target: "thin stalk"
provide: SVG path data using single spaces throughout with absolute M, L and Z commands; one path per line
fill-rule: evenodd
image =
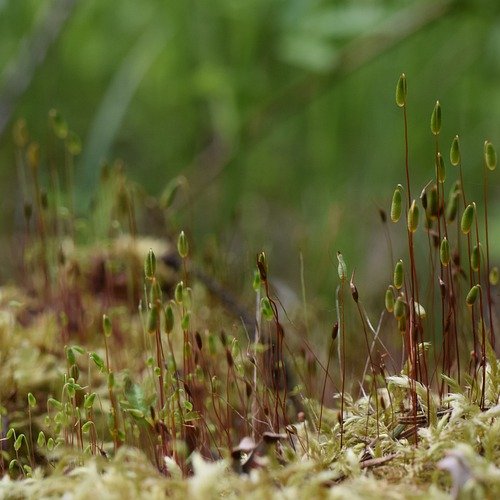
M 336 330 L 338 333 L 338 326 L 337 322 L 334 326 L 334 333 L 331 338 L 330 345 L 328 352 L 328 357 L 327 361 L 325 374 L 323 382 L 322 389 L 320 405 L 320 411 L 318 423 L 318 442 L 320 437 L 322 420 L 324 404 L 324 397 L 325 395 L 328 376 L 330 363 L 332 357 L 334 345 L 335 344 Z
M 344 431 L 344 417 L 345 395 L 346 367 L 345 329 L 344 305 L 343 301 L 344 285 L 345 279 L 342 279 L 339 287 L 337 287 L 337 304 L 338 316 L 340 321 L 339 326 L 340 331 L 339 354 L 341 382 L 341 406 L 339 418 L 340 426 L 340 448 L 342 449 L 343 445 Z
M 488 216 L 488 211 L 487 207 L 488 203 L 488 177 L 487 168 L 485 164 L 483 171 L 483 176 L 484 180 L 483 184 L 484 190 L 484 220 L 485 228 L 486 250 L 486 263 L 485 276 L 488 308 L 490 332 L 490 343 L 493 349 L 495 348 L 495 338 L 492 309 L 491 286 L 489 278 L 490 269 L 489 248 Z

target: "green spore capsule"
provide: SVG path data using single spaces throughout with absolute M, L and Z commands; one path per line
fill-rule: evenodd
M 397 106 L 399 107 L 403 107 L 406 105 L 407 93 L 407 83 L 405 74 L 403 72 L 399 78 L 397 83 L 396 90 L 395 98 Z
M 480 287 L 480 285 L 474 285 L 470 290 L 467 295 L 466 298 L 466 304 L 470 306 L 472 306 L 476 301 L 479 293 Z
M 393 278 L 393 283 L 395 288 L 399 290 L 402 287 L 403 283 L 403 261 L 399 260 L 396 264 L 395 266 Z
M 408 226 L 408 230 L 413 233 L 417 230 L 418 226 L 419 218 L 419 210 L 415 200 L 413 200 L 413 201 L 408 212 L 408 221 L 407 219 Z
M 109 338 L 112 334 L 112 324 L 110 319 L 108 315 L 104 314 L 103 315 L 102 322 L 104 335 Z
M 497 158 L 496 151 L 494 147 L 491 142 L 487 141 L 485 141 L 484 146 L 484 153 L 485 163 L 488 169 L 492 171 L 495 170 L 497 162 Z
M 152 249 L 150 249 L 144 263 L 144 270 L 145 276 L 147 279 L 151 279 L 154 277 L 156 270 L 156 258 L 154 253 Z
M 450 161 L 453 166 L 457 166 L 460 164 L 461 158 L 460 150 L 459 137 L 460 136 L 456 135 L 453 140 L 451 145 L 450 152 Z
M 473 204 L 469 204 L 464 211 L 462 216 L 461 223 L 461 230 L 464 234 L 468 234 L 470 231 L 474 217 L 475 209 L 475 205 Z
M 436 156 L 436 176 L 439 183 L 444 183 L 446 178 L 446 170 L 443 157 L 442 157 L 441 153 L 438 152 Z
M 446 237 L 444 237 L 441 242 L 440 249 L 440 260 L 442 265 L 447 267 L 450 261 L 450 250 L 449 243 Z
M 400 218 L 402 210 L 402 196 L 401 191 L 399 187 L 397 187 L 393 194 L 391 205 L 390 216 L 393 223 L 397 222 Z
M 402 298 L 398 297 L 396 300 L 394 307 L 394 314 L 395 318 L 399 320 L 405 316 L 405 304 Z
M 439 101 L 436 101 L 433 111 L 431 115 L 431 131 L 433 135 L 439 135 L 441 128 L 441 107 Z
M 178 252 L 181 258 L 185 259 L 188 255 L 189 249 L 189 247 L 186 235 L 185 235 L 184 231 L 181 231 L 178 238 L 177 247 Z
M 389 286 L 385 293 L 385 307 L 388 312 L 391 313 L 394 311 L 394 307 L 395 303 L 394 295 L 392 290 Z

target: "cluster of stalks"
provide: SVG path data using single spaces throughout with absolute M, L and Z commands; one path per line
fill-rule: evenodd
M 488 174 L 495 169 L 497 160 L 494 146 L 485 140 L 483 177 L 484 187 L 484 238 L 480 237 L 480 219 L 477 204 L 467 200 L 463 178 L 459 137 L 455 136 L 452 141 L 449 156 L 451 165 L 457 167 L 457 175 L 446 198 L 446 166 L 440 143 L 441 125 L 441 105 L 437 101 L 431 115 L 430 128 L 435 140 L 435 177 L 422 189 L 419 202 L 413 197 L 410 175 L 407 115 L 407 84 L 404 73 L 399 79 L 396 90 L 396 104 L 403 109 L 406 186 L 398 185 L 393 195 L 390 216 L 394 223 L 398 222 L 404 210 L 408 244 L 408 260 L 400 259 L 395 264 L 393 281 L 386 293 L 386 309 L 394 314 L 404 339 L 407 374 L 414 383 L 422 383 L 429 391 L 432 385 L 437 386 L 440 398 L 447 393 L 446 378 L 454 377 L 459 381 L 467 373 L 475 386 L 480 386 L 480 406 L 484 409 L 488 345 L 495 349 L 495 319 L 491 288 L 498 283 L 498 268 L 490 268 L 488 224 Z M 428 240 L 427 275 L 418 264 L 415 249 L 415 237 L 419 224 L 419 204 L 423 210 L 424 228 Z M 410 390 L 414 414 L 418 411 L 415 387 Z M 428 347 L 434 350 L 433 364 L 428 358 Z M 439 314 L 435 310 L 435 296 L 439 297 Z M 427 293 L 422 292 L 422 282 L 427 279 Z M 467 370 L 460 361 L 469 356 Z M 422 302 L 427 303 L 430 314 L 426 313 Z
M 413 419 L 411 432 L 416 442 L 421 413 L 427 411 L 427 422 L 433 421 L 431 388 L 443 400 L 453 379 L 466 381 L 470 396 L 485 410 L 487 367 L 494 359 L 496 321 L 493 290 L 498 284 L 498 268 L 490 265 L 488 222 L 488 177 L 496 166 L 496 153 L 490 141 L 484 142 L 484 219 L 480 218 L 478 205 L 468 200 L 464 187 L 459 137 L 453 138 L 449 158 L 457 173 L 446 196 L 446 168 L 441 146 L 441 106 L 437 101 L 431 116 L 431 132 L 434 139 L 435 174 L 416 199 L 411 182 L 406 77 L 402 74 L 396 87 L 396 103 L 403 110 L 406 183 L 395 188 L 390 209 L 391 222 L 405 221 L 408 255 L 394 262 L 393 279 L 385 294 L 385 309 L 377 325 L 372 325 L 360 299 L 353 272 L 350 279 L 342 253 L 337 253 L 339 282 L 335 296 L 336 315 L 324 363 L 304 334 L 298 354 L 290 344 L 280 317 L 281 305 L 272 288 L 266 254 L 258 253 L 253 284 L 256 300 L 253 339 L 247 323 L 242 321 L 248 342 L 246 351 L 241 346 L 243 337 L 205 328 L 196 314 L 197 308 L 190 269 L 190 251 L 186 234 L 181 230 L 176 247 L 180 262 L 177 282 L 169 291 L 162 281 L 153 249 L 148 252 L 143 265 L 144 293 L 138 308 L 143 331 L 141 355 L 131 360 L 121 351 L 111 315 L 103 314 L 101 342 L 105 355 L 74 345 L 69 327 L 62 334 L 67 364 L 60 396 L 46 398 L 47 412 L 35 446 L 31 412 L 39 405 L 32 394 L 29 398 L 29 432 L 8 431 L 5 439 L 12 439 L 14 454 L 9 467 L 26 476 L 35 465 L 35 447 L 48 454 L 58 447 L 72 447 L 94 455 L 114 453 L 125 443 L 143 448 L 161 472 L 170 473 L 173 461 L 184 475 L 190 471 L 189 455 L 194 449 L 213 459 L 224 457 L 228 449 L 239 455 L 243 450 L 234 446 L 243 438 L 251 438 L 253 443 L 287 440 L 294 450 L 298 443 L 296 423 L 307 421 L 306 429 L 313 429 L 320 444 L 331 432 L 340 451 L 345 448 L 348 405 L 347 364 L 349 343 L 346 322 L 349 290 L 362 328 L 367 353 L 360 388 L 366 399 L 366 430 L 372 421 L 379 439 L 381 420 L 387 409 L 379 390 L 386 389 L 391 405 L 389 421 L 394 422 L 391 391 L 384 359 L 392 356 L 379 336 L 389 312 L 403 341 L 401 368 L 408 381 L 405 412 Z M 51 197 L 40 187 L 40 147 L 29 141 L 24 121 L 15 126 L 16 156 L 24 203 L 26 246 L 39 249 L 31 265 L 39 265 L 48 304 L 58 285 L 60 297 L 69 296 L 69 283 L 52 278 L 51 249 L 76 235 L 73 190 L 73 159 L 80 151 L 80 143 L 56 111 L 50 112 L 51 138 L 47 160 Z M 118 189 L 114 193 L 121 203 L 108 205 L 107 218 L 123 213 L 133 238 L 137 237 L 133 198 L 121 175 Z M 332 399 L 327 389 L 340 381 L 338 421 L 326 427 L 325 399 Z M 426 276 L 417 251 L 416 239 L 422 224 L 427 241 Z M 338 378 L 330 373 L 335 345 L 338 349 Z M 63 141 L 63 170 L 59 168 L 56 140 Z M 104 308 L 111 305 L 111 290 L 104 288 Z M 315 391 L 320 403 L 314 406 L 306 397 Z M 68 325 L 75 310 L 68 306 L 64 311 Z M 106 187 L 111 175 L 105 171 L 101 180 Z M 127 300 L 133 303 L 137 294 L 131 291 Z M 23 446 L 27 449 L 24 462 L 19 452 Z M 128 366 L 138 368 L 137 373 L 129 374 Z M 135 276 L 130 289 L 137 289 Z M 105 375 L 104 392 L 99 388 Z M 418 387 L 425 387 L 425 398 Z M 31 228 L 34 216 L 36 233 Z M 110 272 L 105 262 L 103 273 Z M 306 312 L 305 331 L 309 330 Z

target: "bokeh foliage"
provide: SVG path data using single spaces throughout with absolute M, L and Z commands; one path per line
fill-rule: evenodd
M 433 170 L 433 141 L 428 121 L 436 98 L 443 106 L 442 142 L 460 133 L 466 180 L 480 171 L 484 138 L 500 145 L 500 95 L 497 88 L 500 71 L 500 9 L 496 1 L 408 0 L 228 0 L 165 2 L 160 0 L 10 1 L 0 1 L 0 104 L 9 104 L 9 120 L 0 137 L 1 224 L 2 238 L 7 238 L 22 222 L 13 164 L 10 128 L 15 117 L 27 118 L 32 137 L 43 144 L 47 134 L 47 110 L 58 108 L 83 140 L 84 152 L 76 166 L 79 208 L 84 213 L 94 190 L 102 159 L 123 158 L 131 178 L 141 182 L 149 193 L 158 194 L 174 175 L 186 175 L 191 187 L 191 201 L 179 216 L 184 225 L 189 225 L 195 244 L 201 249 L 214 234 L 246 269 L 251 269 L 256 250 L 264 245 L 275 257 L 276 272 L 293 284 L 298 281 L 298 252 L 304 251 L 307 278 L 314 289 L 331 293 L 335 251 L 340 248 L 360 278 L 382 283 L 387 276 L 375 276 L 390 269 L 379 224 L 378 207 L 388 208 L 393 186 L 401 179 L 403 154 L 401 118 L 394 104 L 394 81 L 403 70 L 409 77 L 409 99 L 411 166 L 417 184 Z M 53 29 L 53 16 L 66 8 L 68 16 L 23 91 L 10 95 L 6 86 L 35 32 Z M 499 182 L 492 184 L 492 248 L 500 249 Z M 471 194 L 481 189 L 480 175 L 466 187 Z

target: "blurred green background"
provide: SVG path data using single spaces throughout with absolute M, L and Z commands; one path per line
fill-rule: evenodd
M 200 254 L 216 240 L 231 265 L 242 272 L 235 279 L 248 286 L 257 250 L 267 249 L 273 274 L 298 291 L 300 282 L 299 252 L 303 253 L 308 295 L 332 297 L 336 275 L 336 251 L 341 249 L 351 270 L 355 266 L 361 295 L 374 292 L 382 308 L 382 291 L 392 271 L 378 209 L 388 209 L 394 185 L 404 181 L 403 115 L 394 102 L 395 81 L 405 71 L 409 87 L 410 162 L 415 196 L 434 174 L 434 141 L 429 128 L 430 115 L 437 98 L 443 106 L 442 151 L 447 162 L 452 136 L 460 134 L 467 194 L 480 196 L 483 140 L 488 139 L 500 147 L 500 3 L 495 0 L 458 1 L 446 0 L 107 0 L 0 0 L 0 146 L 2 278 L 7 278 L 14 233 L 22 228 L 22 202 L 15 174 L 11 127 L 19 116 L 27 119 L 31 137 L 41 143 L 43 159 L 48 111 L 56 107 L 83 141 L 83 153 L 75 161 L 78 212 L 86 212 L 97 184 L 102 161 L 122 158 L 130 178 L 141 183 L 149 194 L 157 196 L 174 176 L 184 175 L 189 183 L 189 204 L 181 207 L 173 223 L 188 230 L 194 247 Z M 491 175 L 492 261 L 498 262 L 500 247 L 499 171 Z M 450 169 L 446 192 L 457 174 Z

